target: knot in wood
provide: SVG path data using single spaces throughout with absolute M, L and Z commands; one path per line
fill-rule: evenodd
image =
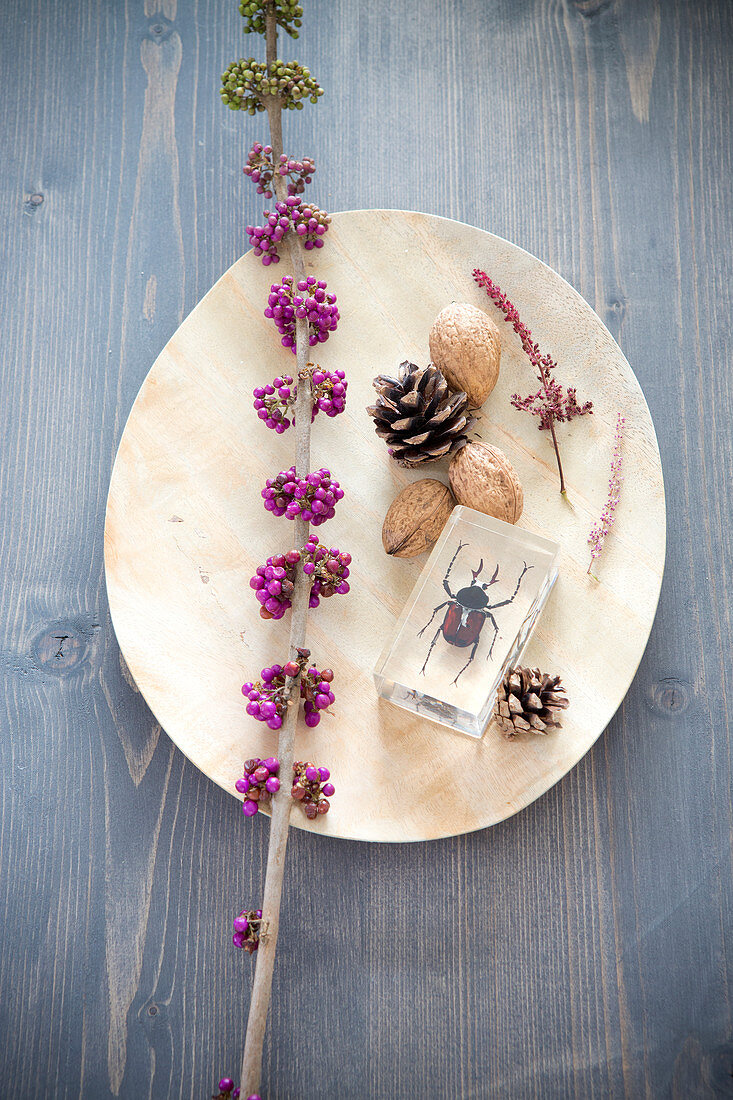
M 48 627 L 35 637 L 31 648 L 33 660 L 40 670 L 63 676 L 80 669 L 89 663 L 92 638 L 100 628 L 96 623 L 89 627 L 81 627 L 77 624 L 63 623 Z
M 653 711 L 669 718 L 675 718 L 685 712 L 689 707 L 692 696 L 691 685 L 685 681 L 672 677 L 660 679 L 660 680 L 652 684 L 648 692 L 648 701 Z

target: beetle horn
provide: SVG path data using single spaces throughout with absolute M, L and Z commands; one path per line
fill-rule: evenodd
M 497 565 L 493 575 L 490 582 L 488 583 L 491 584 L 496 583 L 498 580 L 499 566 L 497 562 Z
M 474 584 L 477 578 L 483 570 L 483 559 L 481 559 L 478 569 L 475 571 L 471 570 Z

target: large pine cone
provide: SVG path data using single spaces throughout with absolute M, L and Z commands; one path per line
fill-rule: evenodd
M 569 706 L 569 700 L 559 677 L 542 673 L 537 669 L 518 667 L 507 674 L 499 688 L 495 705 L 494 714 L 507 739 L 513 739 L 521 732 L 529 730 L 536 734 L 544 735 L 552 728 L 561 726 L 560 712 Z
M 413 467 L 442 458 L 463 447 L 467 441 L 467 433 L 476 421 L 467 413 L 468 399 L 464 392 L 451 393 L 442 372 L 432 364 L 422 368 L 406 360 L 400 365 L 398 379 L 381 374 L 372 382 L 378 394 L 376 404 L 366 409 L 374 419 L 377 435 L 386 441 L 391 456 L 402 466 Z

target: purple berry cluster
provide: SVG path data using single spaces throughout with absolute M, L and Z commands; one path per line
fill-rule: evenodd
M 260 226 L 247 226 L 246 231 L 255 255 L 262 258 L 264 266 L 279 262 L 279 246 L 291 228 L 297 234 L 306 250 L 322 247 L 323 243 L 322 237 L 327 231 L 331 218 L 312 204 L 305 205 L 297 196 L 288 196 L 285 201 L 276 203 L 274 212 L 264 211 L 264 224 Z
M 241 1093 L 240 1087 L 235 1087 L 231 1078 L 225 1077 L 218 1082 L 219 1093 L 212 1097 L 212 1100 L 239 1100 Z M 250 1094 L 245 1100 L 262 1100 L 261 1094 Z
M 287 374 L 275 378 L 272 383 L 262 387 L 256 387 L 253 392 L 255 409 L 259 418 L 264 421 L 266 426 L 281 434 L 291 426 L 292 419 L 286 415 L 295 403 L 297 395 L 297 385 L 293 386 L 293 377 Z M 314 410 L 312 420 L 316 416 Z
M 290 213 L 285 203 L 277 202 L 275 212 L 264 211 L 265 224 L 261 226 L 255 226 L 247 225 L 246 230 L 250 244 L 254 251 L 255 256 L 262 258 L 262 262 L 266 267 L 271 263 L 278 263 L 280 259 L 278 251 L 278 246 L 290 228 L 291 222 Z
M 328 769 L 322 767 L 318 768 L 310 762 L 304 762 L 296 761 L 293 765 L 294 778 L 291 793 L 292 797 L 300 803 L 307 818 L 313 819 L 328 812 L 330 808 L 329 798 L 335 793 L 335 786 L 330 782 L 330 773 Z
M 345 379 L 345 371 L 339 370 L 332 372 L 316 367 L 312 374 L 312 390 L 314 402 L 314 416 L 317 411 L 322 411 L 329 417 L 333 417 L 344 411 L 346 406 L 346 392 L 348 384 Z
M 308 541 L 301 551 L 293 550 L 270 557 L 265 565 L 258 566 L 254 576 L 249 580 L 260 606 L 260 616 L 265 619 L 280 619 L 291 606 L 296 567 L 302 560 L 304 572 L 312 579 L 309 607 L 314 608 L 320 604 L 320 597 L 327 598 L 335 594 L 346 594 L 350 589 L 347 579 L 352 558 L 350 554 L 341 552 L 336 548 L 327 548 L 319 543 L 315 535 L 311 535 Z
M 243 684 L 241 691 L 249 701 L 246 708 L 247 714 L 267 724 L 271 730 L 280 730 L 287 703 L 287 694 L 284 690 L 285 676 L 282 666 L 276 664 L 261 671 L 261 680 Z
M 248 155 L 248 160 L 243 171 L 257 186 L 257 194 L 263 194 L 268 200 L 274 195 L 271 187 L 275 170 L 272 158 L 272 147 L 257 142 L 252 147 Z M 316 170 L 314 161 L 308 156 L 299 161 L 282 153 L 276 170 L 279 175 L 288 178 L 287 190 L 289 195 L 302 194 L 305 189 L 305 185 L 310 183 Z
M 223 1077 L 218 1084 L 219 1091 L 217 1095 L 212 1096 L 212 1100 L 239 1100 L 241 1092 L 239 1087 L 235 1088 L 233 1080 L 227 1077 Z M 250 1096 L 246 1100 L 260 1100 L 260 1096 Z
M 334 674 L 332 670 L 326 669 L 319 672 L 314 666 L 308 669 L 301 679 L 301 695 L 304 699 L 305 724 L 312 729 L 320 723 L 320 711 L 325 709 L 335 701 L 335 696 L 331 688 Z
M 345 552 L 340 552 L 337 547 L 328 548 L 319 543 L 315 535 L 311 535 L 303 551 L 304 562 L 303 569 L 306 575 L 312 578 L 312 585 L 309 605 L 312 609 L 319 605 L 320 597 L 328 598 L 336 594 L 346 594 L 351 590 L 347 580 L 350 573 L 351 555 Z
M 246 911 L 242 910 L 234 920 L 233 924 L 234 930 L 232 941 L 235 947 L 243 949 L 252 955 L 259 947 L 260 931 L 262 916 L 262 910 L 254 910 Z
M 305 723 L 310 727 L 315 727 L 320 722 L 320 711 L 326 709 L 335 699 L 331 686 L 333 671 L 329 669 L 319 671 L 314 665 L 306 671 L 305 667 L 310 654 L 309 650 L 299 650 L 298 662 L 290 661 L 284 666 L 276 665 L 262 670 L 260 681 L 244 683 L 242 692 L 249 700 L 246 709 L 247 713 L 259 721 L 264 721 L 270 729 L 278 730 L 282 725 L 290 694 L 290 687 L 287 680 L 301 674 L 300 695 L 304 699 Z M 234 786 L 242 793 L 246 793 L 256 803 L 261 796 L 254 797 L 250 794 L 252 774 L 248 774 Z M 265 768 L 273 761 L 255 761 L 255 768 L 264 764 Z M 247 801 L 244 802 L 244 812 L 250 815 L 255 813 L 256 809 L 247 810 Z M 249 786 L 245 786 L 245 781 L 250 781 Z
M 249 700 L 246 709 L 247 714 L 267 724 L 270 729 L 277 730 L 281 728 L 289 693 L 284 690 L 286 677 L 283 667 L 277 664 L 262 670 L 261 680 L 254 682 L 246 682 L 242 687 L 242 692 Z
M 336 503 L 341 500 L 344 494 L 337 481 L 331 477 L 330 471 L 326 467 L 310 473 L 304 478 L 299 478 L 293 465 L 289 470 L 280 472 L 275 478 L 267 479 L 265 488 L 261 491 L 265 509 L 277 516 L 285 515 L 290 519 L 300 518 L 317 526 L 322 524 L 334 516 Z
M 323 246 L 323 237 L 327 231 L 330 223 L 330 216 L 311 203 L 306 205 L 299 199 L 290 195 L 286 201 L 290 206 L 290 215 L 294 231 L 301 240 L 306 251 Z
M 259 804 L 269 801 L 272 795 L 276 794 L 280 787 L 280 781 L 277 774 L 279 770 L 279 761 L 273 757 L 262 760 L 256 758 L 245 761 L 244 766 L 244 776 L 236 781 L 235 788 L 239 793 L 246 794 L 242 809 L 245 816 L 253 816 L 257 813 Z
M 272 284 L 267 307 L 264 312 L 265 316 L 274 320 L 282 338 L 280 343 L 296 354 L 295 340 L 296 318 L 307 318 L 309 325 L 309 346 L 325 342 L 331 332 L 336 329 L 340 318 L 335 295 L 326 293 L 326 283 L 311 276 L 298 282 L 294 290 L 292 276 L 285 276 L 280 284 Z
M 253 404 L 259 418 L 264 421 L 265 425 L 280 434 L 289 428 L 294 421 L 293 407 L 297 399 L 297 384 L 293 385 L 293 377 L 287 374 L 282 374 L 263 387 L 256 387 L 253 392 L 254 400 Z M 310 375 L 313 403 L 311 417 L 312 423 L 319 411 L 323 411 L 328 417 L 333 417 L 344 411 L 346 406 L 346 393 L 348 385 L 344 371 L 338 370 L 332 372 L 316 367 Z
M 255 591 L 256 597 L 260 605 L 260 616 L 265 619 L 280 619 L 292 605 L 291 598 L 294 586 L 295 568 L 301 557 L 301 551 L 292 550 L 284 554 L 274 555 L 268 559 L 265 565 L 258 566 L 254 575 L 250 580 L 250 587 Z

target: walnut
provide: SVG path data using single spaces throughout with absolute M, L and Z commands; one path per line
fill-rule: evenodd
M 470 442 L 453 456 L 449 469 L 451 487 L 458 502 L 493 517 L 514 524 L 520 518 L 523 507 L 523 491 L 521 483 L 510 462 L 501 450 L 485 442 Z
M 407 486 L 393 501 L 385 517 L 382 532 L 382 541 L 387 554 L 398 557 L 412 557 L 431 549 L 438 538 L 453 509 L 455 503 L 449 487 L 434 479 L 422 479 Z
M 435 319 L 429 334 L 429 343 L 431 359 L 442 372 L 453 390 L 466 392 L 473 407 L 480 408 L 498 381 L 501 348 L 499 329 L 489 316 L 480 309 L 472 305 L 463 303 L 453 303 L 442 310 Z

